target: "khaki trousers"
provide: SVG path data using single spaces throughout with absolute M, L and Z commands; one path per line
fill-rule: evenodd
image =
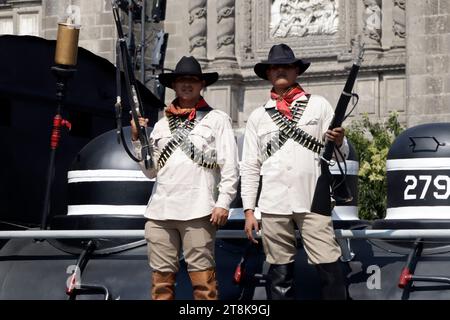
M 262 213 L 262 240 L 267 262 L 271 264 L 287 264 L 293 262 L 296 254 L 296 242 L 294 222 L 300 231 L 306 253 L 308 257 L 308 263 L 313 264 L 329 263 L 334 262 L 341 256 L 341 250 L 335 238 L 331 217 L 308 212 L 306 213 L 295 213 L 287 215 L 272 214 Z
M 207 270 L 215 267 L 214 255 L 216 227 L 209 222 L 210 216 L 200 218 L 186 221 L 172 220 L 148 220 L 145 226 L 145 236 L 148 246 L 149 264 L 154 271 L 165 272 L 178 272 L 180 255 L 183 253 L 189 272 Z

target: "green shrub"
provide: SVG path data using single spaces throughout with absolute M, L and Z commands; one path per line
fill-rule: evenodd
M 395 139 L 404 129 L 398 121 L 398 113 L 392 112 L 386 122 L 371 122 L 368 116 L 365 114 L 361 120 L 352 122 L 346 133 L 346 135 L 356 149 L 359 159 L 360 168 L 359 170 L 358 185 L 359 190 L 358 199 L 359 218 L 370 220 L 384 218 L 386 212 L 387 194 L 386 160 L 389 149 Z

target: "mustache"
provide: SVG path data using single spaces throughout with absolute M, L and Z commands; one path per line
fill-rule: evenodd
M 282 71 L 275 74 L 277 75 L 274 75 L 278 78 L 282 77 L 285 78 L 287 77 L 287 73 Z

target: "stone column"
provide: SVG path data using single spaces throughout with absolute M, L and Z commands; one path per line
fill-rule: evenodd
M 450 7 L 447 0 L 429 0 L 427 1 L 406 1 L 406 31 L 408 35 L 406 39 L 407 59 L 406 67 L 407 85 L 407 125 L 412 126 L 423 123 L 440 122 L 450 122 L 450 26 L 448 22 L 450 18 Z
M 217 52 L 216 59 L 222 59 L 235 60 L 235 0 L 221 0 L 217 2 Z
M 191 55 L 195 56 L 198 61 L 203 65 L 207 62 L 207 52 L 206 48 L 207 34 L 207 0 L 189 0 L 189 26 L 190 24 L 189 33 L 189 51 Z
M 208 71 L 215 71 L 219 73 L 219 81 L 212 86 L 207 88 L 206 94 L 208 101 L 210 101 L 214 107 L 227 113 L 233 121 L 233 125 L 236 127 L 239 121 L 238 117 L 240 105 L 242 102 L 242 76 L 236 59 L 235 46 L 235 0 L 216 0 L 217 22 L 216 28 L 217 44 L 217 48 L 214 61 L 208 67 Z

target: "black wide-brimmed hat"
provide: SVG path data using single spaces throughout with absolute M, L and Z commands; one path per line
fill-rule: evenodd
M 284 44 L 280 44 L 272 46 L 268 55 L 268 59 L 256 64 L 254 68 L 254 71 L 259 77 L 268 80 L 266 72 L 270 65 L 296 64 L 299 68 L 299 75 L 303 73 L 310 65 L 310 62 L 300 59 L 296 58 L 293 51 L 288 45 Z
M 172 88 L 172 84 L 174 80 L 178 77 L 183 76 L 196 76 L 205 81 L 205 86 L 209 86 L 218 80 L 218 72 L 206 73 L 202 73 L 201 67 L 199 63 L 195 58 L 191 56 L 189 57 L 183 56 L 177 64 L 173 73 L 163 73 L 158 76 L 159 80 L 162 85 L 169 88 Z

